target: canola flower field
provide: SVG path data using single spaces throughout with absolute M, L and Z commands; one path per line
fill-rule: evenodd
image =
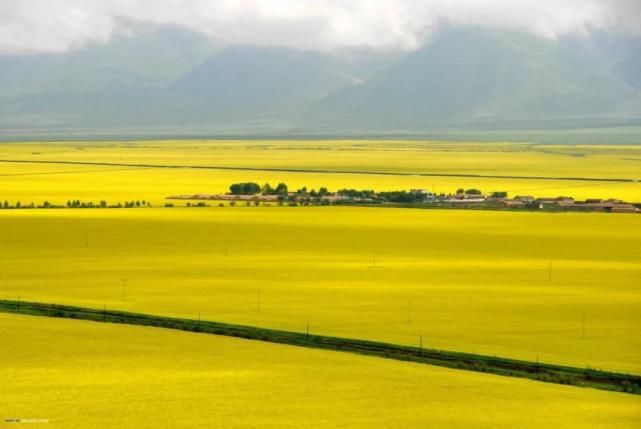
M 419 188 L 448 193 L 467 187 L 539 197 L 614 198 L 641 203 L 641 149 L 636 146 L 598 146 L 372 141 L 152 141 L 144 142 L 0 143 L 0 202 L 65 204 L 68 200 L 119 202 L 145 200 L 154 206 L 128 209 L 0 209 L 0 299 L 66 304 L 233 323 L 275 329 L 363 339 L 430 348 L 641 374 L 641 216 L 633 214 L 564 213 L 356 207 L 218 206 L 196 208 L 174 201 L 176 207 L 164 208 L 167 195 L 225 192 L 231 183 L 249 181 L 313 188 L 395 190 Z M 47 419 L 53 427 L 170 427 L 177 418 L 193 427 L 329 427 L 544 427 L 634 427 L 641 416 L 639 397 L 331 352 L 146 328 L 0 314 L 0 335 L 10 346 L 0 348 L 0 373 L 7 382 L 0 386 L 0 428 L 12 418 Z
M 0 198 L 12 201 L 65 203 L 67 199 L 120 201 L 142 199 L 161 205 L 167 195 L 225 192 L 230 183 L 242 181 L 271 182 L 287 182 L 291 188 L 324 186 L 332 190 L 346 187 L 381 191 L 420 188 L 452 194 L 459 188 L 477 188 L 486 192 L 507 191 L 510 195 L 571 196 L 577 199 L 594 198 L 614 198 L 641 203 L 641 149 L 637 146 L 606 146 L 542 145 L 507 143 L 469 143 L 362 141 L 145 141 L 139 142 L 82 142 L 4 143 L 0 146 Z
M 416 345 L 421 334 L 428 347 L 518 358 L 610 370 L 640 373 L 640 282 L 641 216 L 574 213 L 531 213 L 341 207 L 236 207 L 111 209 L 7 210 L 0 212 L 0 230 L 4 231 L 0 251 L 0 298 L 71 304 L 197 318 L 303 332 L 309 321 L 312 331 L 324 334 Z
M 115 427 L 250 427 L 273 428 L 379 427 L 530 428 L 548 427 L 635 428 L 641 416 L 638 396 L 543 383 L 326 351 L 305 349 L 231 338 L 147 328 L 4 314 L 0 314 L 0 336 L 12 346 L 0 348 L 1 373 L 5 381 L 0 386 L 1 427 L 13 427 L 6 421 L 45 422 L 47 427 L 82 428 Z

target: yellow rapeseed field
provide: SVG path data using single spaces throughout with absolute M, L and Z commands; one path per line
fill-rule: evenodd
M 94 162 L 122 165 L 42 164 L 0 163 L 0 199 L 39 203 L 46 199 L 56 203 L 63 203 L 68 199 L 121 201 L 127 199 L 144 199 L 160 205 L 166 196 L 174 194 L 215 193 L 226 191 L 231 181 L 249 180 L 261 183 L 285 181 L 293 188 L 327 186 L 331 191 L 345 187 L 384 190 L 423 188 L 449 193 L 459 188 L 479 188 L 484 191 L 507 191 L 512 195 L 558 196 L 567 195 L 577 198 L 618 198 L 630 201 L 641 201 L 641 151 L 638 146 L 597 146 L 541 145 L 506 143 L 466 143 L 367 141 L 186 141 L 116 142 L 16 143 L 0 145 L 0 161 Z M 167 169 L 131 166 L 132 164 L 237 168 L 233 170 L 192 169 L 186 168 Z M 554 179 L 559 177 L 570 178 L 630 179 L 637 182 L 615 182 Z M 247 171 L 242 168 L 311 171 Z M 502 177 L 461 177 L 447 175 L 470 175 Z M 533 180 L 526 177 L 543 177 L 549 180 Z M 438 176 L 419 176 L 415 174 L 434 174 Z M 372 173 L 390 173 L 403 175 L 385 175 Z
M 605 369 L 641 373 L 641 310 L 641 216 L 621 214 L 507 212 L 341 207 L 234 207 L 187 208 L 0 210 L 0 298 L 31 300 L 189 317 L 303 331 L 309 321 L 312 332 L 417 345 L 421 334 L 426 346 Z
M 180 427 L 203 428 L 319 428 L 338 427 L 361 428 L 544 428 L 636 428 L 641 417 L 639 396 L 556 385 L 333 352 L 314 350 L 236 339 L 158 329 L 0 314 L 0 337 L 4 341 L 0 351 L 0 427 L 43 426 L 54 428 L 161 428 Z M 8 423 L 12 419 L 46 424 L 22 424 Z

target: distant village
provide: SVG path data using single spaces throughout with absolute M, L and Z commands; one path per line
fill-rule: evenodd
M 274 187 L 268 184 L 261 185 L 251 182 L 231 184 L 229 193 L 219 194 L 178 195 L 167 197 L 167 200 L 192 200 L 201 201 L 195 206 L 205 206 L 204 201 L 228 202 L 231 206 L 241 202 L 249 205 L 272 204 L 296 206 L 301 205 L 377 205 L 414 206 L 440 208 L 498 209 L 597 212 L 622 213 L 641 213 L 641 204 L 634 204 L 615 199 L 589 199 L 580 202 L 569 196 L 543 197 L 536 198 L 528 195 L 509 196 L 507 192 L 493 192 L 486 194 L 477 189 L 458 189 L 454 194 L 436 194 L 426 189 L 416 189 L 397 191 L 386 191 L 376 192 L 371 190 L 342 189 L 331 193 L 327 188 L 311 189 L 304 187 L 292 192 L 284 182 Z M 172 202 L 165 205 L 172 206 Z

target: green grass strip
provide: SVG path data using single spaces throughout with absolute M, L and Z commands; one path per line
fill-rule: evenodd
M 445 367 L 528 379 L 551 383 L 579 386 L 641 395 L 641 376 L 603 371 L 589 368 L 581 368 L 474 354 L 400 345 L 396 344 L 287 331 L 201 320 L 177 318 L 112 310 L 105 310 L 64 305 L 8 300 L 0 300 L 0 311 L 6 313 L 85 320 L 100 322 L 147 326 L 227 336 L 304 347 L 355 353 L 389 359 L 421 363 Z

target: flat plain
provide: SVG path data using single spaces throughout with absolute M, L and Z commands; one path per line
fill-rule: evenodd
M 627 214 L 430 209 L 340 206 L 315 207 L 208 203 L 210 207 L 186 207 L 186 201 L 174 201 L 175 207 L 163 207 L 168 195 L 225 192 L 231 183 L 244 181 L 314 187 L 396 190 L 422 188 L 448 193 L 462 187 L 529 195 L 615 198 L 641 202 L 641 149 L 634 146 L 593 146 L 468 143 L 352 141 L 165 141 L 161 142 L 111 142 L 13 143 L 0 145 L 0 202 L 65 204 L 69 200 L 119 202 L 145 200 L 154 207 L 111 209 L 0 209 L 0 298 L 121 310 L 232 323 L 330 335 L 465 352 L 641 374 L 641 215 Z M 634 427 L 640 416 L 639 397 L 344 354 L 164 330 L 0 314 L 0 335 L 11 347 L 0 347 L 0 376 L 9 381 L 0 387 L 0 418 L 46 418 L 59 427 L 172 427 L 176 418 L 192 427 L 460 427 L 544 427 Z
M 284 181 L 293 188 L 326 186 L 332 191 L 344 187 L 381 190 L 420 188 L 449 193 L 459 188 L 478 188 L 485 192 L 508 191 L 511 195 L 572 196 L 578 199 L 593 198 L 617 198 L 634 202 L 641 201 L 641 148 L 633 145 L 546 145 L 519 143 L 356 141 L 116 141 L 108 142 L 2 143 L 0 154 L 0 198 L 40 203 L 45 199 L 55 203 L 64 203 L 70 197 L 99 200 L 145 199 L 161 205 L 167 195 L 225 192 L 231 182 L 243 181 L 272 182 Z M 15 163 L 5 161 L 29 161 L 37 164 Z
M 448 427 L 466 429 L 483 427 L 502 428 L 578 427 L 627 429 L 637 427 L 641 413 L 637 396 L 557 385 L 326 351 L 312 350 L 245 340 L 149 328 L 102 324 L 90 322 L 0 314 L 0 337 L 12 346 L 0 348 L 1 373 L 4 381 L 0 386 L 0 407 L 2 418 L 47 421 L 46 427 L 83 428 L 121 427 L 283 428 L 372 427 L 399 428 Z M 16 426 L 2 420 L 0 427 Z
M 1 298 L 72 304 L 196 318 L 303 331 L 309 321 L 313 332 L 348 337 L 370 339 L 416 345 L 421 334 L 429 347 L 520 358 L 612 370 L 641 372 L 638 356 L 641 349 L 639 304 L 641 216 L 631 215 L 523 213 L 336 207 L 248 207 L 200 208 L 9 210 L 0 215 L 2 275 L 0 290 Z

